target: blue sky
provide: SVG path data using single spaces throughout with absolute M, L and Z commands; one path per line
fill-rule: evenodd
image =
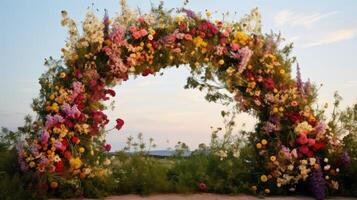
M 296 55 L 302 69 L 302 76 L 306 81 L 309 77 L 315 84 L 324 84 L 319 93 L 319 103 L 331 102 L 334 91 L 338 90 L 344 99 L 342 106 L 350 105 L 357 101 L 357 66 L 356 61 L 357 39 L 357 1 L 352 0 L 330 1 L 321 0 L 311 1 L 253 0 L 249 1 L 241 0 L 191 0 L 187 7 L 196 11 L 203 11 L 207 9 L 214 12 L 214 17 L 220 18 L 220 13 L 228 11 L 232 13 L 237 12 L 235 19 L 238 19 L 253 8 L 257 7 L 261 10 L 264 33 L 272 30 L 276 32 L 280 31 L 287 40 L 295 43 L 294 55 Z M 118 1 L 107 0 L 89 1 L 49 1 L 33 0 L 29 1 L 9 0 L 1 0 L 0 5 L 0 73 L 0 125 L 13 129 L 21 125 L 24 115 L 31 112 L 30 104 L 33 98 L 37 96 L 39 88 L 38 78 L 46 69 L 43 65 L 44 58 L 51 56 L 60 58 L 60 48 L 64 46 L 64 42 L 67 36 L 64 28 L 60 26 L 60 10 L 66 10 L 79 23 L 85 15 L 87 9 L 97 9 L 98 16 L 102 18 L 104 9 L 108 9 L 110 16 L 114 16 L 120 10 Z M 112 121 L 117 117 L 123 118 L 126 122 L 125 128 L 120 132 L 110 133 L 107 139 L 117 149 L 123 146 L 126 137 L 142 132 L 146 138 L 153 137 L 160 148 L 173 147 L 178 140 L 186 142 L 192 147 L 196 147 L 200 142 L 209 142 L 210 134 L 210 126 L 218 126 L 222 124 L 218 114 L 224 107 L 205 102 L 203 95 L 198 91 L 182 89 L 189 72 L 186 68 L 166 70 L 163 77 L 148 77 L 131 80 L 115 88 L 118 94 L 115 100 L 116 107 L 114 111 L 107 111 Z M 140 8 L 142 12 L 150 9 L 150 0 L 129 0 L 129 6 L 133 8 Z M 249 130 L 254 124 L 254 120 L 244 114 L 238 118 L 238 124 L 246 123 Z M 165 8 L 179 7 L 183 6 L 183 1 L 165 1 Z M 158 4 L 158 0 L 152 0 L 153 4 Z

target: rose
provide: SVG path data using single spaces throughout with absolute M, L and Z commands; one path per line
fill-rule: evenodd
M 120 130 L 124 124 L 124 121 L 122 119 L 118 118 L 117 120 L 116 118 L 116 124 L 115 128 L 118 130 Z

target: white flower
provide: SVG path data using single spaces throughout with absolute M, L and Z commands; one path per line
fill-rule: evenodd
M 240 150 L 238 149 L 233 153 L 233 157 L 238 158 L 240 157 Z
M 316 163 L 316 158 L 309 158 L 310 164 L 311 165 L 315 165 Z
M 328 158 L 324 158 L 324 162 L 327 163 L 328 162 Z
M 325 167 L 324 165 L 324 170 L 327 171 L 329 170 L 331 166 L 330 165 L 326 165 Z
M 103 163 L 106 167 L 107 166 L 111 164 L 111 163 L 110 159 L 106 159 Z
M 336 169 L 337 174 L 340 170 L 339 168 L 336 168 Z
M 313 129 L 311 125 L 307 124 L 309 123 L 305 121 L 301 123 L 300 123 L 296 126 L 294 130 L 298 135 L 304 132 L 309 132 Z
M 294 166 L 290 164 L 288 167 L 288 170 L 292 171 L 294 168 Z
M 221 150 L 215 154 L 220 157 L 220 160 L 222 160 L 228 156 L 227 151 L 223 150 Z

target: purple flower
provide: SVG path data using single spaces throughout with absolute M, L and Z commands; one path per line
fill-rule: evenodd
M 348 152 L 345 151 L 340 157 L 340 162 L 343 167 L 347 167 L 350 163 L 350 157 L 348 153 Z
M 297 71 L 296 82 L 297 80 L 296 85 L 297 87 L 299 92 L 302 94 L 303 94 L 303 83 L 301 78 L 301 74 L 299 64 L 297 64 Z
M 181 12 L 184 12 L 187 16 L 188 17 L 194 19 L 198 18 L 197 17 L 194 11 L 187 9 L 183 8 L 182 7 Z
M 309 179 L 309 188 L 317 200 L 321 200 L 325 199 L 326 182 L 323 176 L 323 171 L 322 173 L 321 167 L 319 160 L 318 158 L 317 160 L 317 164 L 319 164 L 320 166 L 319 168 L 314 170 L 311 175 Z
M 47 129 L 51 128 L 58 123 L 63 123 L 64 121 L 63 117 L 57 114 L 55 115 L 47 115 L 46 118 L 45 128 Z

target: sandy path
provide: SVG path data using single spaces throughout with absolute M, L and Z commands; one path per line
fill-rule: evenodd
M 224 195 L 214 194 L 205 193 L 201 194 L 186 194 L 188 195 L 182 194 L 161 194 L 145 196 L 131 195 L 113 196 L 105 198 L 105 200 L 257 200 L 262 199 L 257 197 L 246 195 L 240 195 L 234 196 Z M 299 196 L 292 196 L 290 197 L 267 197 L 263 199 L 267 200 L 278 200 L 282 199 L 287 200 L 313 200 L 315 199 L 311 197 Z M 333 200 L 357 200 L 357 198 L 356 198 L 334 197 Z

